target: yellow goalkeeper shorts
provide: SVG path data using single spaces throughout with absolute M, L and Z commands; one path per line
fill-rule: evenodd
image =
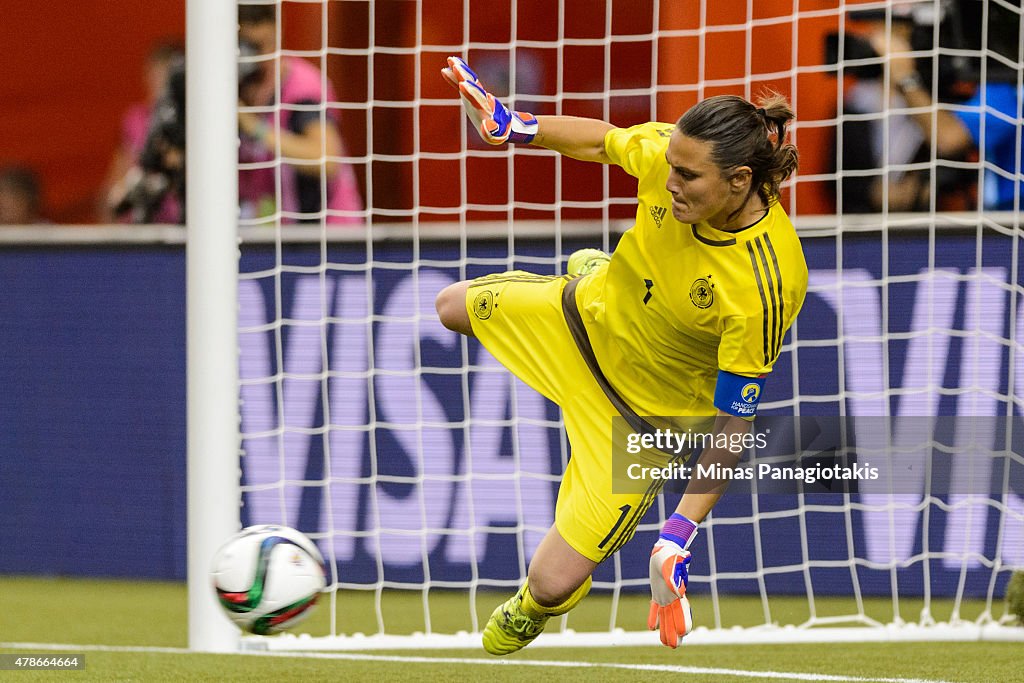
M 556 528 L 569 545 L 596 563 L 605 560 L 632 537 L 641 519 L 660 491 L 661 481 L 656 479 L 646 488 L 633 493 L 613 493 L 612 452 L 612 424 L 621 426 L 622 421 L 611 419 L 619 415 L 595 379 L 579 351 L 564 318 L 561 301 L 562 291 L 572 276 L 542 276 L 520 271 L 511 271 L 478 278 L 469 284 L 466 303 L 474 334 L 494 357 L 525 383 L 561 407 L 571 450 L 571 457 L 560 484 L 555 513 Z

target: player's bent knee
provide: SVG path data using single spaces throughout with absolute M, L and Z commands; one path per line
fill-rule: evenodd
M 461 281 L 445 287 L 437 296 L 435 302 L 435 307 L 441 322 L 446 328 L 468 336 L 472 336 L 472 329 L 465 303 L 466 292 L 468 288 L 468 281 Z

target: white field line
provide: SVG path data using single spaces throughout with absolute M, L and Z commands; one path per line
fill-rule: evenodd
M 515 659 L 490 659 L 361 654 L 357 653 L 252 651 L 241 653 L 203 653 L 184 648 L 40 643 L 0 643 L 0 649 L 19 650 L 27 653 L 38 650 L 62 651 L 68 653 L 97 651 L 102 652 L 129 652 L 175 654 L 220 654 L 232 656 L 283 657 L 347 661 L 417 664 L 438 664 L 459 665 L 601 669 L 710 675 L 748 679 L 775 679 L 848 683 L 952 683 L 944 680 L 892 677 L 881 678 L 794 672 L 764 671 L 658 664 L 641 664 L 602 662 L 575 662 Z

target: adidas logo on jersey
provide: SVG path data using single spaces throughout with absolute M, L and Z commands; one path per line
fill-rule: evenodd
M 655 222 L 656 226 L 660 229 L 662 226 L 662 222 L 667 213 L 667 209 L 665 207 L 655 206 L 650 208 L 650 213 Z

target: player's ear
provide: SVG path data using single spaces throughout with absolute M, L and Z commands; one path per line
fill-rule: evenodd
M 741 193 L 747 192 L 752 178 L 752 169 L 748 166 L 740 166 L 733 169 L 729 178 L 729 182 L 734 192 Z

